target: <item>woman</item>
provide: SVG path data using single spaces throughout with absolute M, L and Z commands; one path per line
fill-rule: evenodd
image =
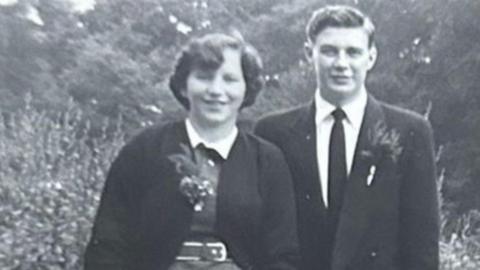
M 175 97 L 188 111 L 187 119 L 146 130 L 124 147 L 110 169 L 85 257 L 86 270 L 127 269 L 135 270 L 148 269 L 294 269 L 297 257 L 296 217 L 290 175 L 283 157 L 278 148 L 250 134 L 237 129 L 236 122 L 240 110 L 252 104 L 263 85 L 261 61 L 255 49 L 239 39 L 221 34 L 210 34 L 194 40 L 183 50 L 170 81 L 170 87 Z

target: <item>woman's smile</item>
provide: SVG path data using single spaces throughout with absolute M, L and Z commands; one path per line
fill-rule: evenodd
M 215 69 L 206 69 L 194 68 L 190 73 L 187 79 L 187 85 L 185 93 L 190 105 L 189 112 L 189 118 L 197 125 L 210 126 L 234 126 L 246 92 L 246 84 L 243 74 L 241 64 L 240 51 L 228 48 L 223 50 L 223 61 L 219 67 Z

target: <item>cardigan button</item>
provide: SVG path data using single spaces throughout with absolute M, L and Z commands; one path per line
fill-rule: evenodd
M 374 259 L 375 258 L 376 258 L 378 254 L 376 253 L 378 252 L 372 251 L 370 254 L 370 258 Z
M 305 198 L 306 200 L 310 200 L 311 196 L 310 198 L 310 194 L 306 194 Z
M 215 165 L 215 162 L 213 160 L 209 159 L 208 159 L 207 163 L 212 167 L 216 166 Z

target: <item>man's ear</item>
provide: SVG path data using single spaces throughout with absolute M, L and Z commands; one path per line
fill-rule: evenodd
M 377 48 L 374 43 L 372 45 L 369 49 L 369 57 L 368 70 L 371 70 L 374 66 L 376 62 L 378 53 Z
M 304 43 L 304 53 L 306 58 L 308 62 L 312 62 L 311 61 L 313 54 L 313 47 L 312 49 L 313 45 L 309 42 L 308 41 Z

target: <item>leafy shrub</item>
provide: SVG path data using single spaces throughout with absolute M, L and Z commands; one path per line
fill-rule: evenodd
M 439 199 L 441 207 L 441 224 L 440 247 L 440 270 L 476 270 L 480 269 L 480 211 L 476 210 L 471 210 L 465 214 L 458 217 L 453 213 L 455 211 L 450 211 L 447 204 L 442 195 L 441 189 L 443 186 L 445 175 L 445 170 L 442 170 L 438 179 L 439 195 Z
M 36 111 L 28 103 L 21 112 L 1 116 L 0 121 L 0 217 L 0 269 L 81 269 L 83 251 L 88 238 L 106 171 L 115 155 L 124 142 L 123 134 L 117 131 L 107 138 L 107 128 L 113 126 L 107 122 L 104 123 L 103 135 L 91 140 L 89 134 L 89 124 L 82 122 L 82 114 L 78 108 L 71 103 L 67 111 L 53 115 Z
M 455 222 L 457 224 L 455 232 L 448 234 L 442 234 L 440 242 L 441 266 L 441 270 L 476 270 L 480 269 L 480 212 L 476 210 L 471 210 L 469 213 L 463 216 Z

